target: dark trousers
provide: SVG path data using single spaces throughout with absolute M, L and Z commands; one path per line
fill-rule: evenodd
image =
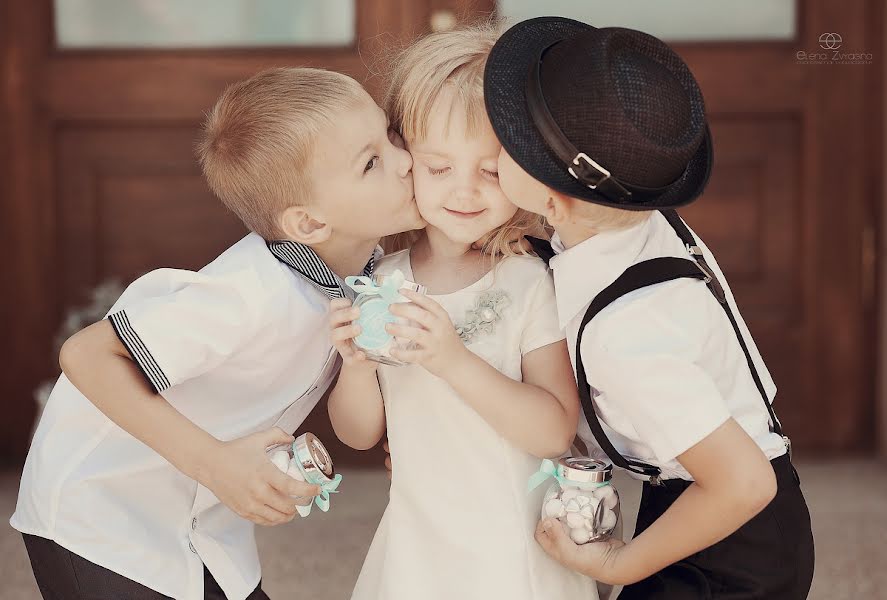
M 121 575 L 97 565 L 69 551 L 51 540 L 35 536 L 23 534 L 24 540 L 36 581 L 44 600 L 168 600 L 169 598 Z M 204 566 L 204 600 L 227 600 L 226 596 L 208 570 Z M 269 600 L 268 596 L 262 591 L 261 584 L 248 596 L 247 600 Z
M 748 600 L 755 599 L 802 600 L 808 597 L 814 570 L 814 545 L 808 508 L 800 489 L 798 476 L 787 455 L 772 461 L 778 485 L 777 495 L 764 510 L 724 540 L 668 567 L 646 579 L 624 588 L 618 600 Z M 666 511 L 691 483 L 672 479 L 663 486 L 644 485 L 635 536 L 639 535 Z

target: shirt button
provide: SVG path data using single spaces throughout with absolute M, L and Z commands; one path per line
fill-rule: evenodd
M 191 525 L 192 530 L 196 530 L 197 526 L 197 518 L 195 517 L 196 518 L 192 518 Z
M 190 549 L 192 553 L 197 554 L 197 552 L 192 542 L 189 541 L 189 549 Z

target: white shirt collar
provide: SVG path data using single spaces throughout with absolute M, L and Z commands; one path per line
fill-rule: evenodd
M 349 293 L 344 286 L 344 282 L 329 268 L 313 249 L 306 245 L 287 240 L 267 241 L 267 247 L 276 258 L 289 266 L 310 283 L 322 291 L 331 299 L 350 297 Z M 373 273 L 376 259 L 381 255 L 381 250 L 378 246 L 370 257 L 362 272 L 364 276 L 371 277 Z
M 650 236 L 652 219 L 648 219 L 639 224 L 624 230 L 603 232 L 595 235 L 567 250 L 557 233 L 551 240 L 552 248 L 557 254 L 549 261 L 554 277 L 560 326 L 565 329 L 569 322 L 593 300 L 595 296 L 612 283 L 630 266 L 635 263 Z

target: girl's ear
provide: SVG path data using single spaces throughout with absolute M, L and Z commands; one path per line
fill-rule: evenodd
M 328 240 L 332 232 L 332 227 L 316 218 L 305 206 L 291 206 L 281 213 L 279 221 L 280 227 L 287 239 L 306 245 L 315 245 Z

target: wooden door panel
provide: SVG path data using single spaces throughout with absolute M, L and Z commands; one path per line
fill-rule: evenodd
M 180 124 L 158 123 L 152 126 L 73 127 L 61 130 L 56 141 L 58 167 L 56 216 L 59 235 L 59 268 L 58 310 L 82 301 L 88 290 L 106 279 L 117 278 L 126 284 L 147 271 L 160 267 L 198 269 L 247 232 L 245 228 L 208 190 L 194 157 L 194 142 L 197 131 L 197 123 L 184 122 Z
M 51 0 L 27 2 L 0 1 L 0 86 L 0 238 L 10 259 L 3 267 L 8 289 L 0 301 L 6 334 L 0 383 L 6 418 L 0 421 L 0 455 L 23 457 L 33 410 L 32 389 L 55 370 L 50 341 L 66 307 L 83 301 L 88 288 L 111 276 L 127 281 L 156 266 L 199 268 L 244 233 L 242 225 L 207 191 L 192 152 L 200 118 L 227 85 L 272 65 L 311 65 L 340 70 L 358 78 L 378 97 L 383 79 L 376 76 L 379 49 L 396 45 L 425 28 L 432 11 L 446 9 L 478 17 L 494 9 L 494 0 L 357 0 L 357 43 L 353 47 L 162 51 L 58 51 L 53 45 Z M 704 198 L 681 212 L 716 253 L 779 388 L 777 410 L 801 450 L 858 451 L 872 448 L 874 392 L 873 279 L 874 202 L 881 190 L 880 153 L 883 100 L 880 66 L 884 6 L 875 0 L 823 3 L 799 0 L 798 39 L 784 42 L 698 43 L 678 45 L 704 91 L 715 142 L 715 170 Z M 848 47 L 874 53 L 875 66 L 797 65 L 794 52 L 814 48 L 822 31 L 840 31 Z M 305 425 L 329 441 L 333 436 L 322 406 Z M 377 455 L 350 453 L 332 443 L 345 462 L 377 460 Z

